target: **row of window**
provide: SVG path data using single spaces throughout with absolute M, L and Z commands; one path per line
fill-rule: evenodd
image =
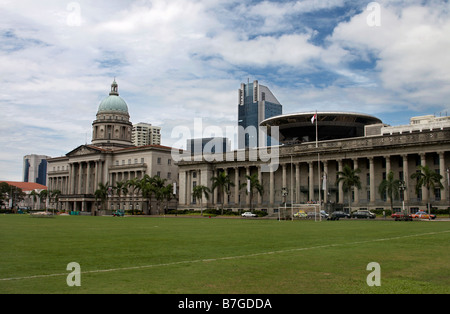
M 115 161 L 115 165 L 124 165 L 126 164 L 126 160 L 122 160 L 120 164 L 120 162 L 121 161 L 117 160 Z M 157 158 L 157 163 L 158 165 L 162 165 L 162 158 L 160 157 Z M 167 165 L 171 165 L 172 164 L 172 160 L 169 158 L 167 161 Z M 128 159 L 127 162 L 128 165 L 131 165 L 132 163 L 132 159 Z M 138 162 L 138 158 L 134 158 L 134 164 L 137 164 Z M 145 159 L 143 158 L 141 158 L 140 161 L 140 163 L 144 163 Z

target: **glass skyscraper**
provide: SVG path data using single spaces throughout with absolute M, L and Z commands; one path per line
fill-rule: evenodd
M 24 156 L 23 161 L 23 182 L 31 182 L 38 183 L 45 186 L 46 185 L 47 165 L 47 160 L 50 156 L 31 154 L 33 155 L 28 155 Z
M 238 137 L 238 149 L 270 146 L 276 143 L 271 143 L 271 138 L 266 136 L 260 132 L 259 127 L 260 122 L 268 118 L 282 114 L 282 106 L 273 94 L 268 87 L 259 84 L 257 80 L 252 83 L 242 84 L 238 92 L 239 99 L 238 112 L 238 124 L 239 128 Z

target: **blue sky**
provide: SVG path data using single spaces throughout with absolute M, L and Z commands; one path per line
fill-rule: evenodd
M 237 122 L 237 91 L 241 82 L 257 80 L 270 88 L 282 105 L 284 113 L 318 110 L 340 110 L 371 114 L 392 125 L 409 124 L 409 117 L 428 114 L 450 114 L 450 11 L 449 1 L 388 0 L 375 2 L 379 12 L 367 1 L 326 0 L 282 1 L 185 0 L 153 1 L 62 1 L 0 0 L 0 133 L 0 180 L 22 180 L 22 157 L 28 154 L 42 154 L 58 157 L 91 140 L 91 127 L 100 101 L 108 95 L 112 80 L 116 77 L 120 94 L 128 103 L 132 123 L 147 122 L 162 127 L 162 144 L 170 146 L 178 140 L 170 135 L 175 126 L 193 127 L 194 117 L 203 118 L 203 126 L 235 126 Z M 381 23 L 371 27 L 375 13 Z

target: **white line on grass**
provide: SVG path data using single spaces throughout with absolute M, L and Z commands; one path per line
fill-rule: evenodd
M 148 265 L 128 267 L 86 271 L 81 272 L 82 274 L 97 273 L 132 270 L 168 266 L 204 262 L 211 262 L 223 260 L 229 260 L 245 258 L 266 255 L 285 253 L 290 252 L 301 251 L 342 246 L 378 242 L 394 240 L 415 237 L 440 234 L 450 232 L 450 230 L 445 231 L 416 234 L 386 238 L 375 239 L 363 241 L 359 241 L 347 243 L 322 245 L 310 247 L 298 248 L 265 252 L 256 253 L 244 255 L 233 256 L 205 259 L 189 260 L 176 262 Z M 27 276 L 11 278 L 0 278 L 0 281 L 7 281 L 27 279 L 43 278 L 59 276 L 66 276 L 69 274 L 67 273 L 61 273 L 42 275 Z

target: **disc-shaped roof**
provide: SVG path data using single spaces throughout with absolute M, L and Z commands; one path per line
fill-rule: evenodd
M 293 143 L 313 141 L 316 139 L 316 122 L 317 124 L 317 133 L 319 141 L 364 136 L 364 129 L 366 125 L 378 124 L 383 122 L 381 120 L 373 116 L 365 114 L 352 112 L 310 111 L 311 112 L 294 113 L 281 115 L 269 118 L 261 122 L 260 125 L 268 127 L 269 133 L 271 135 L 271 128 L 275 126 L 279 127 L 279 140 L 283 143 Z M 317 120 L 312 120 L 313 116 L 317 114 Z

